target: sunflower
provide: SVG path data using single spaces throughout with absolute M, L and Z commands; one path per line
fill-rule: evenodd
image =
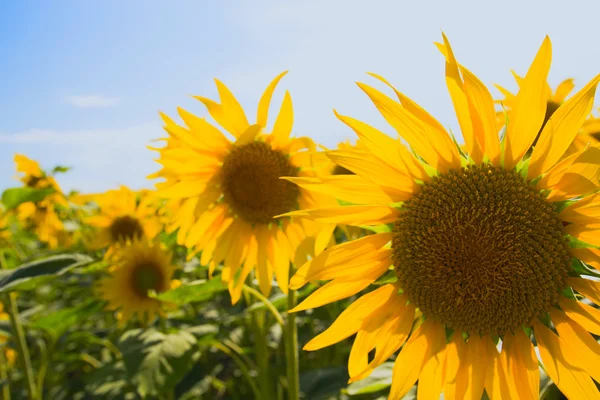
M 14 365 L 16 360 L 16 354 L 15 350 L 7 346 L 6 344 L 8 340 L 8 336 L 7 336 L 0 332 L 0 347 L 3 347 L 4 355 L 6 361 L 9 366 Z M 4 323 L 8 323 L 10 316 L 5 312 L 3 303 L 0 302 L 0 320 Z
M 148 178 L 165 177 L 166 181 L 157 184 L 158 193 L 174 207 L 169 232 L 178 229 L 178 243 L 190 248 L 193 254 L 201 251 L 201 263 L 209 266 L 211 275 L 217 265 L 223 264 L 221 279 L 228 284 L 233 303 L 237 303 L 246 277 L 256 268 L 260 290 L 267 296 L 271 290 L 273 272 L 282 291 L 287 294 L 290 262 L 303 263 L 309 255 L 322 249 L 329 241 L 335 225 L 327 223 L 323 229 L 310 220 L 273 219 L 278 214 L 313 206 L 319 202 L 336 201 L 327 195 L 311 194 L 292 183 L 279 178 L 285 176 L 310 178 L 315 176 L 315 159 L 324 156 L 316 151 L 316 145 L 307 137 L 290 138 L 293 121 L 293 109 L 290 95 L 286 91 L 281 108 L 270 133 L 265 133 L 272 94 L 285 72 L 276 77 L 269 85 L 259 101 L 256 124 L 250 125 L 242 108 L 230 90 L 216 79 L 221 104 L 204 97 L 195 97 L 206 106 L 211 117 L 236 140 L 230 141 L 226 135 L 214 125 L 180 108 L 178 112 L 187 127 L 180 126 L 167 116 L 161 113 L 168 136 L 166 146 L 155 150 L 160 152 L 159 162 L 163 168 Z
M 64 225 L 57 212 L 57 208 L 66 207 L 68 203 L 60 187 L 53 177 L 48 175 L 44 172 L 36 161 L 30 159 L 24 155 L 16 154 L 14 158 L 17 170 L 20 174 L 19 179 L 26 187 L 34 189 L 53 189 L 53 192 L 49 194 L 42 200 L 35 202 L 27 202 L 22 204 L 17 207 L 16 214 L 19 220 L 26 228 L 34 231 L 37 235 L 40 241 L 47 243 L 50 248 L 54 249 L 64 245 L 70 241 L 69 236 L 65 230 Z
M 11 235 L 9 228 L 9 216 L 0 206 L 0 244 L 9 239 Z
M 126 246 L 118 246 L 109 258 L 111 265 L 109 269 L 109 276 L 102 279 L 98 286 L 98 292 L 101 297 L 108 302 L 107 309 L 120 311 L 122 317 L 121 321 L 125 322 L 136 316 L 147 324 L 158 314 L 162 314 L 161 302 L 149 296 L 150 291 L 161 293 L 177 285 L 178 281 L 171 279 L 175 268 L 171 263 L 171 255 L 163 250 L 158 243 L 152 243 L 147 240 L 135 239 Z
M 578 137 L 578 148 L 584 147 L 588 143 L 593 143 L 595 144 L 600 143 L 600 116 L 596 117 L 592 113 L 584 123 L 582 129 L 582 133 Z
M 548 82 L 547 84 L 546 82 L 544 91 L 546 95 L 546 108 L 543 122 L 534 143 L 535 144 L 545 124 L 554 113 L 565 101 L 569 97 L 575 86 L 573 78 L 569 78 L 561 82 L 553 92 Z M 515 106 L 516 99 L 516 95 L 499 85 L 494 86 L 504 95 L 504 99 L 495 101 L 505 109 L 509 109 Z M 502 110 L 496 113 L 500 126 L 505 125 L 505 110 Z M 511 71 L 519 87 L 523 81 L 523 78 L 513 71 Z
M 139 195 L 124 185 L 119 188 L 96 195 L 84 195 L 75 201 L 79 203 L 90 200 L 96 203 L 99 209 L 97 215 L 86 218 L 88 224 L 99 229 L 90 245 L 93 248 L 101 248 L 140 238 L 152 239 L 161 231 L 162 227 L 156 215 L 156 211 L 153 206 L 156 199 L 146 191 L 142 191 Z
M 390 399 L 401 399 L 418 380 L 418 398 L 459 398 L 480 399 L 485 390 L 491 399 L 537 399 L 539 390 L 538 360 L 532 341 L 537 343 L 542 366 L 563 393 L 574 399 L 600 398 L 592 378 L 600 383 L 599 345 L 590 333 L 600 335 L 600 311 L 581 300 L 585 298 L 600 305 L 600 283 L 584 277 L 600 270 L 600 193 L 589 177 L 599 174 L 600 147 L 589 147 L 561 160 L 589 114 L 600 75 L 557 109 L 545 126 L 530 158 L 524 160 L 543 122 L 546 111 L 546 81 L 551 61 L 551 42 L 546 37 L 523 81 L 508 115 L 508 124 L 502 142 L 498 135 L 493 100 L 486 86 L 470 71 L 457 63 L 446 37 L 438 46 L 446 58 L 446 81 L 468 152 L 463 154 L 439 122 L 408 97 L 394 89 L 399 103 L 366 84 L 358 83 L 390 125 L 412 148 L 412 153 L 399 141 L 354 118 L 335 114 L 358 134 L 360 147 L 327 153 L 333 161 L 355 173 L 344 182 L 322 182 L 329 192 L 354 198 L 354 205 L 303 210 L 286 214 L 354 225 L 393 224 L 389 232 L 378 233 L 332 247 L 300 267 L 289 283 L 294 290 L 311 281 L 330 280 L 296 307 L 293 312 L 314 308 L 357 294 L 389 271 L 397 279 L 357 299 L 326 330 L 306 344 L 305 350 L 317 350 L 356 334 L 348 362 L 351 381 L 362 379 L 400 349 L 394 365 Z

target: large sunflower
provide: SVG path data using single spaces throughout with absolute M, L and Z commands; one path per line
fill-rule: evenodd
M 329 224 L 319 233 L 317 224 L 309 220 L 273 219 L 276 215 L 302 208 L 309 208 L 318 202 L 336 201 L 324 195 L 312 194 L 279 177 L 287 176 L 310 177 L 315 176 L 314 158 L 323 156 L 315 151 L 315 144 L 307 137 L 290 138 L 293 121 L 292 100 L 286 91 L 281 108 L 270 133 L 265 133 L 271 99 L 276 86 L 285 73 L 281 73 L 270 83 L 259 102 L 256 124 L 250 125 L 242 108 L 234 96 L 224 84 L 216 80 L 221 104 L 203 97 L 197 97 L 207 108 L 212 118 L 236 139 L 232 142 L 216 126 L 178 107 L 178 113 L 188 127 L 180 126 L 164 114 L 165 129 L 169 134 L 165 147 L 156 150 L 160 151 L 159 163 L 164 167 L 150 178 L 162 177 L 167 181 L 157 184 L 159 194 L 175 206 L 170 230 L 178 229 L 178 242 L 193 249 L 193 253 L 201 251 L 201 264 L 210 266 L 210 271 L 223 262 L 222 279 L 228 284 L 233 304 L 239 299 L 243 284 L 250 272 L 255 269 L 261 291 L 266 295 L 270 294 L 273 272 L 282 291 L 287 293 L 290 262 L 303 263 L 308 255 L 323 248 L 328 242 L 335 225 Z
M 109 270 L 109 276 L 104 278 L 99 282 L 98 291 L 101 297 L 108 302 L 107 308 L 111 310 L 120 310 L 122 317 L 122 321 L 127 321 L 134 317 L 136 317 L 145 322 L 150 322 L 157 314 L 161 314 L 161 302 L 149 296 L 150 290 L 158 293 L 163 292 L 171 288 L 173 283 L 179 282 L 171 280 L 175 268 L 171 263 L 171 256 L 156 243 L 152 243 L 144 239 L 135 239 L 126 246 L 118 246 L 109 259 L 111 263 Z
M 98 228 L 94 238 L 91 242 L 91 247 L 96 248 L 111 246 L 138 238 L 153 239 L 161 230 L 162 226 L 157 216 L 155 207 L 156 197 L 146 191 L 141 191 L 139 194 L 122 185 L 119 189 L 113 190 L 97 195 L 85 195 L 78 201 L 90 200 L 96 203 L 98 207 L 98 214 L 87 218 L 86 222 L 92 226 Z
M 442 391 L 447 399 L 480 399 L 484 390 L 491 399 L 537 399 L 539 388 L 538 360 L 531 340 L 536 340 L 543 367 L 564 394 L 573 399 L 600 398 L 592 378 L 600 383 L 600 346 L 589 332 L 600 335 L 600 311 L 582 301 L 584 297 L 600 305 L 600 282 L 586 279 L 584 275 L 598 275 L 600 266 L 600 193 L 589 177 L 598 173 L 600 148 L 593 146 L 561 160 L 590 111 L 600 75 L 557 109 L 545 126 L 530 158 L 524 160 L 543 122 L 546 111 L 546 81 L 551 61 L 551 42 L 546 38 L 523 80 L 508 117 L 509 122 L 502 142 L 499 138 L 491 94 L 478 78 L 456 61 L 446 36 L 439 46 L 446 57 L 446 80 L 468 153 L 462 154 L 441 124 L 409 98 L 396 90 L 399 103 L 366 84 L 359 84 L 388 122 L 413 149 L 415 156 L 400 141 L 350 117 L 337 116 L 358 134 L 360 148 L 328 152 L 332 160 L 356 174 L 362 180 L 353 187 L 349 176 L 345 183 L 324 182 L 321 186 L 339 197 L 353 195 L 355 205 L 299 211 L 287 214 L 354 225 L 391 224 L 390 232 L 376 234 L 332 247 L 301 267 L 290 281 L 290 288 L 297 289 L 310 281 L 331 280 L 298 305 L 294 311 L 317 307 L 358 293 L 392 268 L 398 279 L 359 298 L 326 330 L 307 344 L 305 350 L 318 350 L 357 333 L 348 362 L 352 382 L 365 377 L 379 364 L 401 349 L 395 361 L 390 399 L 401 399 L 418 380 L 418 398 L 438 398 Z
M 41 241 L 47 243 L 50 248 L 55 248 L 69 243 L 69 235 L 65 230 L 64 225 L 57 213 L 57 207 L 65 207 L 68 203 L 58 184 L 53 177 L 48 175 L 44 172 L 36 161 L 30 159 L 24 155 L 16 154 L 14 158 L 17 170 L 20 174 L 19 178 L 25 186 L 34 189 L 54 189 L 53 193 L 49 194 L 42 200 L 35 202 L 27 202 L 19 205 L 16 211 L 17 217 L 26 228 L 33 230 Z

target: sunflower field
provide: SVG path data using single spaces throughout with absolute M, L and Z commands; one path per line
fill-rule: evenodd
M 3 399 L 263 399 L 267 400 L 482 399 L 600 399 L 600 120 L 593 107 L 600 74 L 576 92 L 572 78 L 553 88 L 547 83 L 552 57 L 552 42 L 546 36 L 524 75 L 514 74 L 519 89 L 514 93 L 498 85 L 499 98 L 456 58 L 445 34 L 437 45 L 450 97 L 460 128 L 461 143 L 441 122 L 384 78 L 374 74 L 358 85 L 388 124 L 386 133 L 336 110 L 335 115 L 356 138 L 329 150 L 307 136 L 293 136 L 294 112 L 291 94 L 286 91 L 281 104 L 270 104 L 274 93 L 285 85 L 285 71 L 267 83 L 254 114 L 242 108 L 230 87 L 215 79 L 219 99 L 195 96 L 200 110 L 175 109 L 160 113 L 165 135 L 146 145 L 158 164 L 144 191 L 120 186 L 102 193 L 65 192 L 59 182 L 70 170 L 62 165 L 48 171 L 24 154 L 14 154 L 18 183 L 2 192 L 0 211 L 0 392 Z

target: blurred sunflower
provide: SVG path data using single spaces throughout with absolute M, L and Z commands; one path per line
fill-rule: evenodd
M 15 350 L 11 348 L 6 346 L 6 343 L 9 337 L 1 333 L 0 332 L 0 345 L 3 349 L 5 358 L 8 365 L 11 366 L 15 364 L 17 354 L 16 354 Z M 4 305 L 0 301 L 0 320 L 7 323 L 10 317 L 4 310 Z
M 8 224 L 9 222 L 9 216 L 0 206 L 0 244 L 1 242 L 9 239 L 11 235 Z
M 335 225 L 327 224 L 320 232 L 318 225 L 309 220 L 272 219 L 276 215 L 301 208 L 313 207 L 318 197 L 320 202 L 336 201 L 326 195 L 312 194 L 279 177 L 307 177 L 315 175 L 314 159 L 322 156 L 317 153 L 315 144 L 308 137 L 292 138 L 293 110 L 290 94 L 286 91 L 281 108 L 270 133 L 265 133 L 272 94 L 285 72 L 276 77 L 267 88 L 259 102 L 256 124 L 250 125 L 242 108 L 234 96 L 224 84 L 215 79 L 221 103 L 202 97 L 197 97 L 207 108 L 213 119 L 236 139 L 232 142 L 214 125 L 180 108 L 178 113 L 188 127 L 180 126 L 164 114 L 165 129 L 169 134 L 165 147 L 157 149 L 160 153 L 158 161 L 163 168 L 148 178 L 165 178 L 167 182 L 157 183 L 159 195 L 167 199 L 174 208 L 170 231 L 178 229 L 178 242 L 196 252 L 201 251 L 201 263 L 209 266 L 211 272 L 223 262 L 222 280 L 227 283 L 234 304 L 240 297 L 243 284 L 250 272 L 256 269 L 260 289 L 266 295 L 270 294 L 273 272 L 281 290 L 287 294 L 290 262 L 303 263 L 308 255 L 320 250 L 328 243 Z
M 595 145 L 600 143 L 600 117 L 596 117 L 592 113 L 584 123 L 582 129 L 582 133 L 577 137 L 578 141 L 578 148 L 584 147 L 587 143 L 591 143 Z
M 120 311 L 122 323 L 136 317 L 145 323 L 151 322 L 157 314 L 162 315 L 162 303 L 158 300 L 149 296 L 150 291 L 160 293 L 178 285 L 179 281 L 171 279 L 176 268 L 171 263 L 171 255 L 163 250 L 158 243 L 151 243 L 144 239 L 135 239 L 126 246 L 120 246 L 115 249 L 110 258 L 109 276 L 102 279 L 98 286 L 98 292 L 101 297 L 108 302 L 107 309 Z
M 30 159 L 24 155 L 16 154 L 14 158 L 17 171 L 22 174 L 19 177 L 20 181 L 27 187 L 34 189 L 53 189 L 53 192 L 49 194 L 42 200 L 35 202 L 27 202 L 18 206 L 16 212 L 17 217 L 23 226 L 34 231 L 38 237 L 40 241 L 47 243 L 49 247 L 53 249 L 62 246 L 66 246 L 69 241 L 68 235 L 65 230 L 63 223 L 57 213 L 57 207 L 66 207 L 68 203 L 58 184 L 53 177 L 48 175 L 44 172 L 36 161 Z
M 143 191 L 139 194 L 124 186 L 119 187 L 121 188 L 96 195 L 83 195 L 76 202 L 93 201 L 98 207 L 98 214 L 84 219 L 89 225 L 98 228 L 90 244 L 91 248 L 101 248 L 140 238 L 152 239 L 161 231 L 162 227 L 160 222 L 156 215 L 156 210 L 154 206 L 156 198 L 147 191 Z
M 366 84 L 358 83 L 387 121 L 419 156 L 414 156 L 402 143 L 351 117 L 337 116 L 358 134 L 360 148 L 328 152 L 333 161 L 355 173 L 343 183 L 324 183 L 332 193 L 353 193 L 360 205 L 303 210 L 286 214 L 355 225 L 395 224 L 392 232 L 371 235 L 332 247 L 301 267 L 289 282 L 293 290 L 311 281 L 331 280 L 299 304 L 293 311 L 314 308 L 359 293 L 392 267 L 398 280 L 358 298 L 330 327 L 307 344 L 305 350 L 316 350 L 357 334 L 349 358 L 350 381 L 362 379 L 401 348 L 394 365 L 390 399 L 401 399 L 418 380 L 418 398 L 433 398 L 480 399 L 485 389 L 490 399 L 538 399 L 539 371 L 531 335 L 535 336 L 544 369 L 568 399 L 600 398 L 592 378 L 600 383 L 599 345 L 590 333 L 600 335 L 600 311 L 580 300 L 584 297 L 600 305 L 600 283 L 582 277 L 595 274 L 590 267 L 600 268 L 600 199 L 599 188 L 588 179 L 599 172 L 600 147 L 590 147 L 561 160 L 589 114 L 600 75 L 557 109 L 545 127 L 527 163 L 522 161 L 544 121 L 547 102 L 546 81 L 551 61 L 551 42 L 546 38 L 523 80 L 508 117 L 509 122 L 502 144 L 499 138 L 492 97 L 482 81 L 457 62 L 445 36 L 439 47 L 446 57 L 446 80 L 469 155 L 463 156 L 439 121 L 395 88 L 399 103 Z M 352 186 L 350 181 L 362 178 L 360 185 Z
M 574 88 L 574 79 L 570 78 L 563 81 L 557 86 L 555 91 L 553 92 L 549 84 L 546 81 L 544 91 L 546 98 L 546 108 L 543 122 L 533 144 L 535 145 L 544 126 L 557 109 L 564 103 Z M 496 103 L 501 104 L 503 108 L 508 109 L 513 108 L 516 103 L 516 95 L 499 85 L 493 85 L 504 95 L 504 99 L 495 101 Z M 505 125 L 505 110 L 500 110 L 496 114 L 499 124 L 501 127 Z M 524 79 L 513 71 L 511 71 L 518 85 L 521 86 Z

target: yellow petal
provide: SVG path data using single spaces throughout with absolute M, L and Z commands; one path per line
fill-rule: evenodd
M 277 218 L 285 216 L 296 217 L 307 217 L 321 223 L 327 223 L 344 224 L 357 226 L 364 225 L 378 225 L 390 223 L 396 221 L 399 215 L 400 211 L 392 207 L 381 205 L 354 205 L 350 206 L 345 206 L 317 209 L 302 210 L 290 212 L 275 217 Z
M 425 364 L 422 369 L 418 379 L 419 382 L 417 394 L 417 400 L 422 400 L 439 399 L 442 392 L 443 386 L 445 379 L 446 347 L 444 346 L 440 351 L 432 356 Z
M 596 304 L 600 304 L 600 282 L 587 279 L 579 278 L 567 278 L 567 284 L 580 293 L 585 296 Z
M 539 350 L 545 371 L 558 387 L 568 398 L 575 399 L 599 399 L 600 395 L 589 375 L 576 366 L 576 362 L 568 357 L 567 345 L 562 338 L 557 336 L 545 326 L 536 321 L 534 324 L 534 330 L 538 345 Z
M 502 347 L 502 352 L 506 354 L 506 364 L 505 368 L 509 381 L 512 397 L 522 399 L 538 399 L 539 389 L 539 370 L 537 358 L 533 346 L 529 337 L 527 337 L 523 331 L 519 329 L 514 336 L 509 333 L 504 336 Z
M 230 142 L 224 134 L 211 124 L 207 122 L 204 118 L 200 118 L 178 106 L 178 112 L 185 124 L 190 128 L 190 135 L 180 134 L 179 137 L 190 145 L 198 149 L 216 149 L 227 148 L 230 146 Z
M 600 250 L 591 248 L 574 248 L 570 250 L 574 256 L 595 268 L 600 271 Z
M 368 95 L 387 122 L 397 131 L 400 136 L 406 140 L 411 147 L 431 165 L 435 168 L 443 171 L 448 169 L 449 167 L 441 157 L 435 152 L 436 146 L 432 145 L 431 140 L 428 136 L 428 133 L 423 124 L 417 117 L 405 109 L 398 103 L 374 88 L 362 83 L 358 83 L 358 86 Z
M 538 182 L 536 185 L 537 190 L 553 189 L 558 183 L 562 178 L 565 173 L 571 166 L 587 148 L 583 148 L 575 153 L 568 156 L 564 158 L 559 162 L 557 163 L 546 172 Z
M 458 66 L 449 42 L 444 33 L 442 33 L 445 49 L 444 54 L 446 58 L 446 66 L 445 68 L 446 82 L 460 127 L 465 141 L 465 145 L 470 157 L 478 164 L 482 162 L 483 154 L 484 139 L 482 135 L 484 132 L 476 132 L 473 126 L 469 110 L 469 103 L 463 87 L 463 82 L 459 72 Z
M 251 125 L 239 136 L 235 142 L 236 147 L 237 146 L 241 146 L 245 144 L 247 144 L 254 141 L 256 137 L 256 136 L 260 134 L 263 127 L 258 124 L 254 124 L 256 125 Z
M 566 317 L 564 313 L 554 308 L 550 313 L 553 322 L 558 333 L 567 345 L 570 350 L 568 354 L 572 360 L 576 360 L 579 366 L 587 372 L 595 381 L 600 382 L 600 363 L 597 361 L 600 360 L 600 344 L 584 329 L 578 324 L 573 322 Z
M 297 290 L 309 281 L 329 279 L 326 276 L 339 277 L 343 277 L 335 274 L 340 272 L 344 273 L 344 267 L 351 261 L 359 257 L 363 257 L 359 260 L 370 260 L 373 254 L 378 251 L 384 246 L 392 240 L 392 233 L 381 233 L 363 237 L 356 240 L 343 243 L 326 250 L 316 257 L 303 265 L 299 268 L 291 279 L 290 284 L 290 288 Z M 382 258 L 375 258 L 375 261 L 382 261 Z
M 562 298 L 559 302 L 560 307 L 568 317 L 580 325 L 588 331 L 597 335 L 600 335 L 600 310 L 578 301 L 570 299 Z
M 409 173 L 401 161 L 399 155 L 399 147 L 403 145 L 389 136 L 383 133 L 367 124 L 347 116 L 340 115 L 334 110 L 336 117 L 356 132 L 360 139 L 362 144 L 372 153 L 372 155 L 378 158 L 394 171 L 396 174 L 405 175 Z
M 520 89 L 516 97 L 514 106 L 509 112 L 509 121 L 506 132 L 504 162 L 505 168 L 512 169 L 520 161 L 535 139 L 544 119 L 547 105 L 547 99 L 545 95 L 547 77 L 550 67 L 552 50 L 550 39 L 546 37 L 527 73 L 520 85 Z
M 289 273 L 290 265 L 290 252 L 288 240 L 281 229 L 275 228 L 274 233 L 272 230 L 268 246 L 268 259 L 272 266 L 279 286 L 283 293 L 287 294 L 288 292 Z
M 565 233 L 566 233 L 577 239 L 595 246 L 600 246 L 600 223 L 597 222 L 588 224 L 571 224 L 565 227 Z
M 392 383 L 389 399 L 399 399 L 403 398 L 416 382 L 426 361 L 432 356 L 437 353 L 443 348 L 445 341 L 445 331 L 443 326 L 430 320 L 425 320 L 411 335 L 409 339 L 403 347 L 395 361 L 393 370 Z
M 272 279 L 273 271 L 271 265 L 268 261 L 268 251 L 269 231 L 267 227 L 263 225 L 261 225 L 256 228 L 255 232 L 257 243 L 257 277 L 261 291 L 265 296 L 269 296 L 272 286 Z
M 291 97 L 288 90 L 286 91 L 284 97 L 280 110 L 271 133 L 273 146 L 275 148 L 280 148 L 286 145 L 288 141 L 292 130 L 294 117 Z
M 344 151 L 331 151 L 326 154 L 333 162 L 353 172 L 366 180 L 368 180 L 380 186 L 382 191 L 389 195 L 395 201 L 404 201 L 409 199 L 416 190 L 418 186 L 412 178 L 399 174 L 390 167 L 385 164 L 369 158 L 367 152 L 355 152 L 351 153 Z
M 484 154 L 488 156 L 492 165 L 499 166 L 501 161 L 500 144 L 493 101 L 492 97 L 485 85 L 471 72 L 464 67 L 460 66 L 461 71 L 464 79 L 464 90 L 468 100 L 471 118 L 473 123 L 474 133 L 476 137 L 480 137 L 484 150 Z
M 282 178 L 290 181 L 307 190 L 331 195 L 337 199 L 358 204 L 388 204 L 395 201 L 382 190 L 379 186 L 356 175 L 333 175 L 319 178 L 307 177 L 288 177 Z
M 594 101 L 596 88 L 600 80 L 600 75 L 599 74 L 574 96 L 556 110 L 546 124 L 533 151 L 528 171 L 529 178 L 532 179 L 540 175 L 548 170 L 557 163 L 569 147 L 580 130 L 583 123 L 591 111 Z
M 448 133 L 440 123 L 423 108 L 411 99 L 400 92 L 386 80 L 382 77 L 372 73 L 368 74 L 381 81 L 392 89 L 393 89 L 402 105 L 405 109 L 414 115 L 419 120 L 423 123 L 429 137 L 431 138 L 430 143 L 435 147 L 436 151 L 445 162 L 450 169 L 461 169 L 461 160 L 457 147 Z M 447 171 L 441 169 L 442 173 Z
M 269 85 L 262 96 L 259 102 L 257 114 L 257 124 L 261 125 L 266 128 L 268 120 L 268 113 L 273 93 L 277 85 L 283 76 L 287 74 L 288 71 L 284 71 L 277 76 L 273 80 Z
M 388 266 L 384 265 L 379 269 L 372 269 L 362 274 L 358 277 L 342 279 L 335 279 L 326 284 L 313 293 L 292 310 L 289 312 L 296 312 L 308 309 L 319 307 L 353 295 L 364 289 L 373 282 L 387 270 Z
M 397 289 L 394 285 L 388 284 L 362 296 L 345 309 L 332 324 L 329 328 L 314 338 L 305 345 L 303 350 L 312 351 L 326 347 L 338 342 L 356 333 L 360 328 L 364 319 L 374 311 L 390 299 L 391 296 L 396 296 Z
M 490 400 L 497 400 L 518 398 L 518 392 L 515 398 L 515 391 L 511 392 L 511 384 L 513 380 L 511 375 L 506 372 L 508 363 L 506 352 L 499 354 L 492 342 L 492 346 L 489 348 L 487 353 L 491 361 L 487 364 L 485 388 L 487 394 Z
M 558 104 L 562 104 L 574 88 L 575 87 L 574 80 L 571 78 L 565 80 L 559 84 L 550 100 L 551 101 Z
M 221 104 L 219 104 L 207 98 L 199 96 L 195 96 L 193 97 L 202 102 L 207 108 L 210 114 L 220 125 L 237 138 L 245 132 L 249 125 L 242 107 L 241 106 L 235 97 L 225 85 L 217 79 L 215 79 L 220 98 Z
M 382 306 L 382 318 L 377 318 L 376 312 L 364 320 L 356 338 L 350 355 L 349 366 L 350 382 L 363 379 L 372 373 L 374 369 L 385 361 L 404 344 L 410 333 L 414 318 L 415 308 L 413 304 L 407 304 L 406 296 L 400 295 L 393 298 L 393 300 Z M 357 352 L 360 357 L 360 362 L 353 366 L 350 361 Z M 375 347 L 375 355 L 372 361 L 368 363 L 369 353 Z

